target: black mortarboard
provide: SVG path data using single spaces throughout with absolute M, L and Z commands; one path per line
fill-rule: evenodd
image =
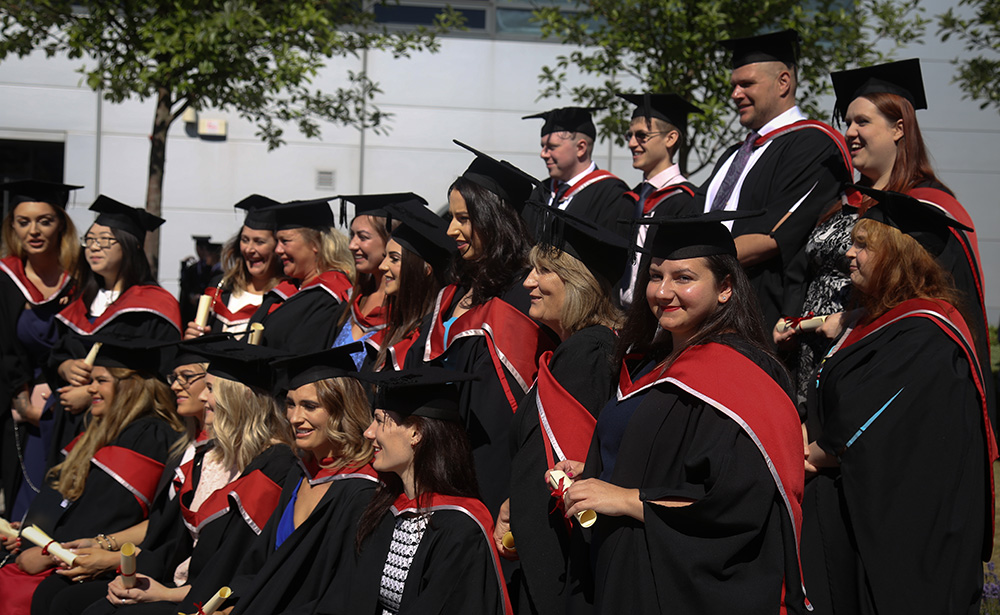
M 179 342 L 174 342 L 165 348 L 164 355 L 164 371 L 169 372 L 183 365 L 185 365 L 208 362 L 206 358 L 191 351 L 189 347 Z
M 722 222 L 763 215 L 764 210 L 750 211 L 734 211 L 718 210 L 694 216 L 645 218 L 632 222 L 637 225 L 647 225 L 652 227 L 643 247 L 638 251 L 667 260 L 679 260 L 724 254 L 737 255 L 736 247 L 731 232 Z
M 94 203 L 90 206 L 90 210 L 99 213 L 94 223 L 118 229 L 128 233 L 138 238 L 140 242 L 144 241 L 147 232 L 154 231 L 165 222 L 163 219 L 150 213 L 143 209 L 132 207 L 119 202 L 104 195 L 99 195 Z
M 196 245 L 201 246 L 207 246 L 211 244 L 211 235 L 192 235 L 191 238 L 195 241 Z
M 844 117 L 851 102 L 860 96 L 875 93 L 889 93 L 898 95 L 909 101 L 915 109 L 927 109 L 927 102 L 918 58 L 905 60 L 850 70 L 834 72 L 830 75 L 836 95 L 835 112 L 840 117 Z
M 83 187 L 71 185 L 35 180 L 19 180 L 0 185 L 0 191 L 6 191 L 10 196 L 10 203 L 11 207 L 24 202 L 43 202 L 64 209 L 68 201 L 69 192 Z
M 357 371 L 357 367 L 351 355 L 365 348 L 364 342 L 355 342 L 350 344 L 300 356 L 283 358 L 273 361 L 271 365 L 276 370 L 280 387 L 286 390 L 296 389 L 304 385 L 326 379 L 344 377 Z
M 333 227 L 335 223 L 333 212 L 329 204 L 329 198 L 313 200 L 297 200 L 268 207 L 267 210 L 273 212 L 276 218 L 276 230 L 287 230 L 299 228 L 309 228 L 319 230 Z
M 235 208 L 247 210 L 243 225 L 254 230 L 276 231 L 275 212 L 273 208 L 281 203 L 267 197 L 257 194 L 252 194 L 234 205 Z
M 745 65 L 760 62 L 779 61 L 790 67 L 798 64 L 800 36 L 796 30 L 787 30 L 749 37 L 724 40 L 718 43 L 731 52 L 732 56 L 731 68 L 735 69 Z
M 438 367 L 426 366 L 425 367 L 396 371 L 387 371 L 357 374 L 357 379 L 377 385 L 374 407 L 395 412 L 403 417 L 418 416 L 442 420 L 462 421 L 459 411 L 459 390 L 455 383 L 470 381 L 479 378 L 474 375 Z
M 195 338 L 182 343 L 186 350 L 201 356 L 209 361 L 208 373 L 218 377 L 239 382 L 251 387 L 270 391 L 274 382 L 274 372 L 270 365 L 273 360 L 289 356 L 287 353 L 269 347 L 252 345 L 237 341 L 226 335 L 218 335 Z
M 596 140 L 596 127 L 593 121 L 591 113 L 595 111 L 600 111 L 604 107 L 564 107 L 522 117 L 522 119 L 543 119 L 544 123 L 539 134 L 543 137 L 554 132 L 568 131 L 582 133 Z
M 448 224 L 439 216 L 426 207 L 407 207 L 396 204 L 386 206 L 386 211 L 392 219 L 400 223 L 391 233 L 392 239 L 424 260 L 437 272 L 442 271 L 457 251 L 455 240 L 447 235 Z
M 83 345 L 89 349 L 93 343 L 100 342 L 102 345 L 96 356 L 94 364 L 108 368 L 125 368 L 156 377 L 161 380 L 165 380 L 165 375 L 167 360 L 174 351 L 170 348 L 174 343 L 165 343 L 161 340 L 137 337 L 127 337 L 102 333 L 97 333 L 83 338 Z
M 476 158 L 461 176 L 466 179 L 497 195 L 519 214 L 523 209 L 535 185 L 539 183 L 538 180 L 506 161 L 500 161 L 457 140 L 453 140 L 454 143 L 475 154 Z
M 392 204 L 398 204 L 404 207 L 423 207 L 427 205 L 427 201 L 423 197 L 411 192 L 404 193 L 391 193 L 364 195 L 340 195 L 340 223 L 345 226 L 347 222 L 347 212 L 346 203 L 350 201 L 355 207 L 354 218 L 362 215 L 366 215 L 382 217 L 386 217 L 386 206 Z
M 536 231 L 537 243 L 563 251 L 581 261 L 596 278 L 603 278 L 612 285 L 622 278 L 627 264 L 629 249 L 629 243 L 626 239 L 602 226 L 555 208 L 534 202 L 531 204 L 539 209 L 541 218 L 540 226 Z
M 640 118 L 656 118 L 675 126 L 683 133 L 687 130 L 687 115 L 701 113 L 701 109 L 687 101 L 677 94 L 661 94 L 645 93 L 643 94 L 618 94 L 619 97 L 636 106 L 631 118 L 633 120 Z
M 879 190 L 855 184 L 854 188 L 878 202 L 867 209 L 862 218 L 871 219 L 899 230 L 905 234 L 911 236 L 933 256 L 940 255 L 951 233 L 949 226 L 967 231 L 973 230 L 955 219 L 937 206 L 897 192 Z

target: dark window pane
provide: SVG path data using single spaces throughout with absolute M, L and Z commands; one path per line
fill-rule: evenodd
M 394 5 L 376 5 L 374 9 L 376 21 L 380 23 L 388 23 L 412 25 L 432 25 L 436 16 L 440 13 L 441 9 L 437 7 Z M 484 30 L 486 26 L 486 13 L 482 10 L 457 8 L 456 10 L 465 17 L 465 27 L 471 30 Z

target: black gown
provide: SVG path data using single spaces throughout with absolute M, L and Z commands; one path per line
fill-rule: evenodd
M 618 220 L 632 218 L 633 204 L 625 195 L 629 189 L 625 182 L 604 170 L 597 169 L 572 187 L 563 198 L 571 198 L 565 210 L 571 214 L 617 232 L 621 233 L 628 227 L 620 224 Z M 548 207 L 553 195 L 553 180 L 546 180 L 536 186 L 527 201 Z M 531 206 L 526 206 L 522 215 L 530 232 L 535 234 L 541 210 Z
M 806 493 L 803 562 L 807 580 L 815 579 L 816 591 L 811 594 L 818 614 L 978 613 L 983 580 L 982 559 L 989 559 L 992 543 L 992 479 L 990 467 L 997 454 L 978 382 L 981 378 L 965 325 L 948 304 L 910 299 L 872 323 L 847 332 L 824 362 L 809 401 L 810 435 L 826 452 L 839 455 L 840 467 L 810 479 Z
M 251 319 L 251 324 L 260 322 L 264 327 L 262 345 L 297 354 L 305 354 L 331 348 L 339 330 L 336 325 L 348 304 L 348 295 L 352 287 L 350 281 L 342 272 L 328 270 L 290 295 L 286 295 L 290 286 L 283 283 L 265 295 L 264 301 Z
M 538 408 L 539 387 L 543 385 L 540 378 L 520 403 L 512 423 L 510 499 L 510 521 L 524 578 L 514 602 L 521 614 L 580 612 L 577 603 L 585 589 L 570 586 L 567 570 L 571 537 L 564 516 L 543 480 L 544 472 L 551 467 L 547 454 Z M 551 373 L 564 390 L 587 412 L 596 417 L 614 391 L 611 364 L 616 335 L 605 326 L 591 326 L 572 335 L 557 347 L 547 365 Z M 587 444 L 583 444 L 580 453 L 562 452 L 578 461 L 585 461 Z M 554 415 L 560 412 L 560 408 L 545 405 L 546 415 Z M 592 426 L 585 427 L 577 421 L 579 430 L 592 434 Z M 566 611 L 571 598 L 574 602 L 572 610 Z
M 788 379 L 773 360 L 736 339 L 739 350 L 713 343 L 688 349 L 664 374 L 647 364 L 634 383 L 623 372 L 618 395 L 601 413 L 583 477 L 599 477 L 620 487 L 640 489 L 645 521 L 600 515 L 593 528 L 595 603 L 599 613 L 750 613 L 805 612 L 797 555 L 803 475 L 801 430 Z M 672 498 L 691 499 L 689 506 L 667 507 L 652 502 Z M 780 377 L 783 385 L 776 384 L 772 377 Z
M 795 261 L 805 258 L 804 248 L 821 215 L 836 202 L 844 184 L 852 181 L 852 166 L 842 134 L 819 122 L 804 120 L 778 130 L 775 136 L 762 135 L 771 143 L 747 173 L 738 196 L 738 211 L 767 210 L 763 216 L 734 221 L 732 229 L 734 237 L 749 234 L 768 234 L 777 242 L 779 255 L 746 269 L 759 299 L 767 331 L 776 323 L 788 301 L 786 293 L 800 288 L 786 277 L 785 270 L 799 268 Z M 711 175 L 700 190 L 704 194 L 722 165 L 739 147 L 738 143 L 723 153 Z M 794 206 L 796 210 L 772 233 L 773 229 Z

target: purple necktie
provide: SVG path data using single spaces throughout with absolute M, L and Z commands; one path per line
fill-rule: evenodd
M 755 131 L 748 135 L 746 139 L 737 152 L 727 171 L 725 176 L 712 202 L 711 211 L 713 211 L 725 209 L 727 202 L 733 191 L 735 186 L 747 164 L 754 148 L 754 142 L 761 136 Z

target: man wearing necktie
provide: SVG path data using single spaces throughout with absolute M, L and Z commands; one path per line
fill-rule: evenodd
M 731 224 L 739 257 L 758 295 L 767 328 L 772 328 L 781 315 L 799 316 L 805 287 L 789 274 L 798 270 L 804 257 L 804 247 L 810 233 L 823 213 L 838 204 L 842 184 L 852 180 L 853 171 L 842 135 L 822 122 L 807 120 L 795 103 L 799 35 L 794 29 L 759 36 L 720 42 L 732 55 L 732 96 L 741 124 L 749 131 L 742 143 L 734 145 L 719 159 L 709 179 L 699 190 L 705 212 L 716 210 L 767 210 L 763 216 L 738 220 Z

